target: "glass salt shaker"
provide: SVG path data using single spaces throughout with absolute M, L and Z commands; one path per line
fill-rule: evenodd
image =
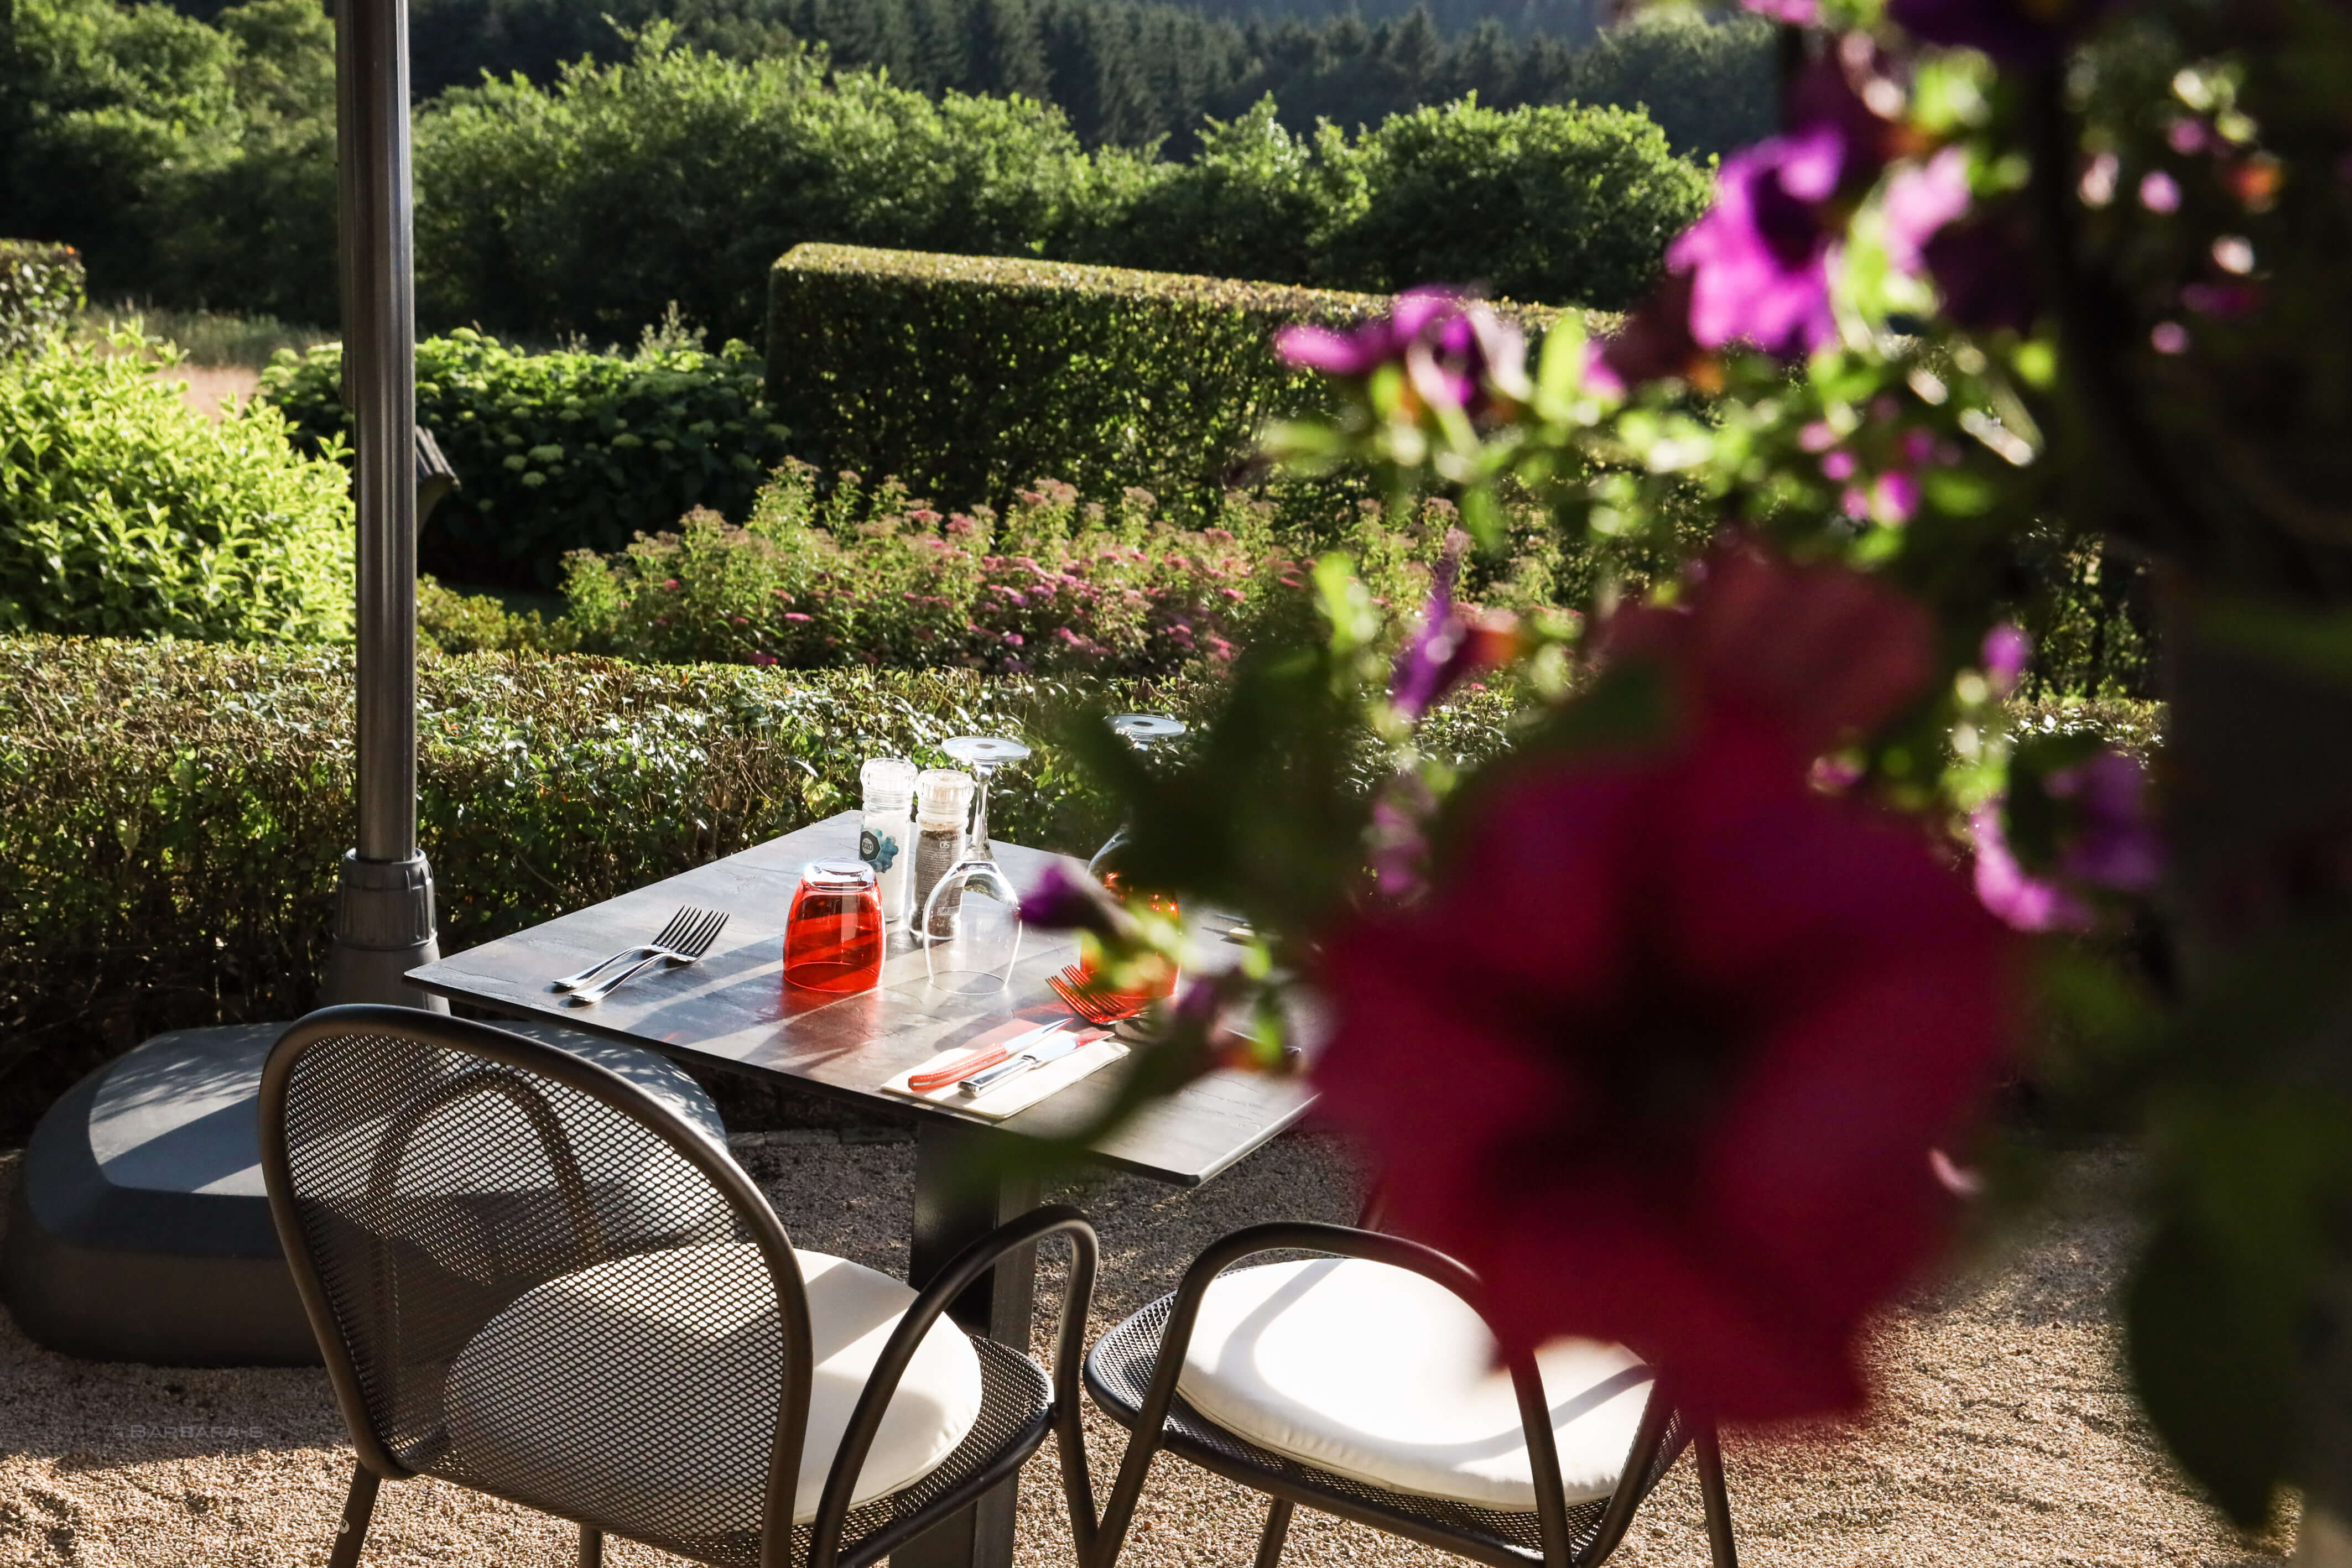
M 910 928 L 919 926 L 934 886 L 965 857 L 967 829 L 974 782 L 971 775 L 957 769 L 926 769 L 916 779 L 916 843 L 907 914 Z M 953 935 L 954 906 L 945 904 L 934 916 L 947 928 L 938 931 L 915 930 L 919 943 Z
M 914 800 L 918 770 L 911 762 L 897 758 L 877 758 L 864 762 L 860 776 L 864 800 L 858 858 L 873 870 L 886 924 L 896 926 L 909 918 L 908 885 L 916 851 Z

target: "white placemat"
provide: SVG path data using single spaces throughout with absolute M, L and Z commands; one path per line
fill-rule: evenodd
M 1028 1070 L 976 1096 L 963 1094 L 961 1084 L 951 1084 L 920 1094 L 908 1088 L 910 1078 L 947 1068 L 993 1043 L 986 1040 L 945 1051 L 887 1081 L 881 1087 L 885 1092 L 951 1108 L 989 1120 L 1002 1120 L 1039 1103 L 1058 1091 L 1126 1057 L 1129 1047 L 1107 1035 L 1055 1061 Z

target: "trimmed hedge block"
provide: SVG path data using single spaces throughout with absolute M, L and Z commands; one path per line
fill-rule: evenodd
M 1137 486 L 1181 504 L 1242 478 L 1256 434 L 1267 421 L 1328 408 L 1328 382 L 1281 365 L 1269 347 L 1276 329 L 1300 320 L 1343 327 L 1387 310 L 1386 297 L 1093 266 L 803 244 L 781 257 L 771 273 L 767 385 L 775 414 L 832 466 L 899 478 L 946 505 L 1001 504 L 1015 487 L 1047 474 L 1097 496 Z M 1534 338 L 1561 313 L 1554 308 L 1504 307 Z
M 70 246 L 28 241 L 0 241 L 0 359 L 24 354 L 61 332 L 87 302 L 84 267 L 79 252 Z

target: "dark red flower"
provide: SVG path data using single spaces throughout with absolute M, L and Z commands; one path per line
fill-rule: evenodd
M 1942 298 L 1942 315 L 1958 326 L 1978 329 L 2006 329 L 2021 331 L 2030 329 L 2041 310 L 2030 229 L 2021 205 L 2013 202 L 1946 224 L 1920 245 L 1919 253 Z
M 1519 1344 L 1568 1333 L 1625 1341 L 1668 1370 L 1687 1400 L 1729 1417 L 1780 1418 L 1852 1406 L 1862 1395 L 1851 1347 L 1864 1317 L 1912 1276 L 1936 1246 L 1949 1202 L 1929 1163 L 1980 1107 L 2010 1040 L 2011 938 L 1912 824 L 1813 788 L 1808 764 L 1837 737 L 1896 714 L 1934 673 L 1926 612 L 1880 582 L 1839 567 L 1794 568 L 1744 549 L 1713 557 L 1686 609 L 1618 616 L 1603 639 L 1604 658 L 1664 663 L 1681 695 L 1679 730 L 1647 748 L 1531 765 L 1500 788 L 1420 904 L 1358 915 L 1327 939 L 1323 978 L 1336 1005 L 1336 1032 L 1314 1067 L 1326 1111 L 1370 1148 L 1398 1228 L 1460 1257 L 1489 1282 L 1499 1327 Z
M 1932 620 L 1918 603 L 1872 577 L 1836 565 L 1794 566 L 1746 548 L 1728 548 L 1710 556 L 1685 607 L 1641 607 L 1616 614 L 1601 634 L 1603 658 L 1663 655 L 1682 673 L 1702 706 L 1719 716 L 1787 744 L 1802 768 L 1850 731 L 1866 730 L 1894 716 L 1923 688 L 1934 670 Z
M 1326 1113 L 1369 1148 L 1396 1228 L 1458 1257 L 1486 1281 L 1498 1329 L 1517 1345 L 1570 1333 L 1626 1343 L 1669 1373 L 1685 1400 L 1729 1418 L 1777 1419 L 1853 1406 L 1864 1393 L 1852 1350 L 1862 1322 L 1929 1259 L 1949 1212 L 1929 1155 L 1963 1130 L 1993 1082 L 2010 1035 L 2010 936 L 1914 830 L 1859 804 L 1816 794 L 1786 768 L 1787 750 L 1737 725 L 1711 724 L 1664 750 L 1534 769 L 1503 790 L 1427 900 L 1407 911 L 1364 916 L 1328 938 L 1323 977 L 1336 1006 L 1336 1031 L 1313 1068 Z

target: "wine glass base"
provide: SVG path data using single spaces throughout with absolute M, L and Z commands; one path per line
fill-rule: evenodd
M 976 996 L 1001 994 L 1009 988 L 1010 979 L 1003 974 L 976 971 L 942 971 L 929 976 L 927 982 L 930 989 L 951 995 Z

